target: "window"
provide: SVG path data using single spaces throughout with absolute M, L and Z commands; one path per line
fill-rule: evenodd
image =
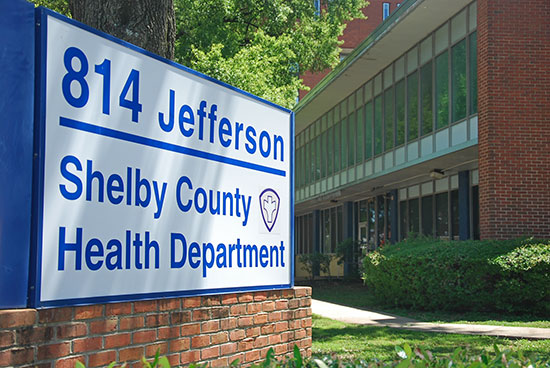
M 400 224 L 399 228 L 400 232 L 400 236 L 399 239 L 401 240 L 405 239 L 407 235 L 407 231 L 408 227 L 407 220 L 408 215 L 407 210 L 407 202 L 406 200 L 404 201 L 400 201 L 400 214 L 399 212 Z
M 372 139 L 373 117 L 373 106 L 372 101 L 365 105 L 365 123 L 366 121 L 365 128 L 365 159 L 368 159 L 372 157 Z
M 458 239 L 459 233 L 459 199 L 458 190 L 455 190 L 451 191 L 451 229 L 453 238 Z
M 466 113 L 467 88 L 466 79 L 466 40 L 462 40 L 452 48 L 452 121 L 454 122 L 466 118 Z
M 431 133 L 433 129 L 433 112 L 432 101 L 433 97 L 432 92 L 432 64 L 433 63 L 429 62 L 421 68 L 421 106 L 422 130 L 421 134 L 424 135 Z
M 477 79 L 477 32 L 473 32 L 469 37 L 469 53 L 470 69 L 469 73 L 470 85 L 470 114 L 474 114 L 478 112 L 478 102 Z
M 342 161 L 341 169 L 346 169 L 348 166 L 348 152 L 349 148 L 348 143 L 348 131 L 349 117 L 345 117 L 342 121 L 341 126 L 341 163 Z
M 449 237 L 448 227 L 449 223 L 448 212 L 448 192 L 443 192 L 445 193 L 440 193 L 435 196 L 436 208 L 436 236 L 441 237 Z
M 414 72 L 407 77 L 407 110 L 408 132 L 407 131 L 408 142 L 418 138 L 418 76 L 418 72 Z
M 472 205 L 473 233 L 473 237 L 476 241 L 480 239 L 480 234 L 479 211 L 479 185 L 478 187 L 477 185 L 472 187 Z
M 365 141 L 364 128 L 365 130 L 363 115 L 363 107 L 360 107 L 357 111 L 356 121 L 357 143 L 357 151 L 356 149 L 357 157 L 357 163 L 361 163 L 364 159 Z
M 385 3 L 387 2 L 383 3 L 383 20 L 385 20 L 390 14 L 390 3 Z
M 331 175 L 333 174 L 334 152 L 334 127 L 331 127 L 327 130 L 328 134 L 327 147 L 323 147 L 327 150 L 327 158 L 328 156 L 327 165 L 327 175 Z
M 433 236 L 433 195 L 422 197 L 421 203 L 422 205 L 422 234 L 429 237 Z
M 377 222 L 378 240 L 377 245 L 381 245 L 385 243 L 385 205 L 384 207 L 385 201 L 384 196 L 378 196 L 377 199 Z
M 390 88 L 384 92 L 384 115 L 385 141 L 384 150 L 387 151 L 394 147 L 394 113 L 393 88 Z
M 382 145 L 383 141 L 382 128 L 382 96 L 375 97 L 374 120 L 374 137 L 375 155 L 382 153 Z
M 352 112 L 348 117 L 348 147 L 349 145 L 348 152 L 348 167 L 356 165 L 355 164 L 356 142 L 356 135 L 357 137 L 356 128 L 356 113 Z
M 409 218 L 409 233 L 412 232 L 416 234 L 419 234 L 419 224 L 420 220 L 419 207 L 419 200 L 420 199 L 417 198 L 409 200 L 409 206 L 408 210 Z
M 334 172 L 336 173 L 341 170 L 340 169 L 340 165 L 341 161 L 340 156 L 341 151 L 340 147 L 341 141 L 340 143 L 341 137 L 341 129 L 340 122 L 338 122 L 334 127 L 334 145 L 335 149 L 334 160 Z
M 448 68 L 448 53 L 447 51 L 437 57 L 435 61 L 436 67 L 436 83 L 435 87 L 436 93 L 436 122 L 437 130 L 448 125 L 449 113 L 449 101 Z
M 397 126 L 396 145 L 399 146 L 405 143 L 405 80 L 403 79 L 397 83 L 395 89 L 396 97 L 396 122 Z

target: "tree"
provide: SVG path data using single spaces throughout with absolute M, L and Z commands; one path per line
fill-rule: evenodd
M 336 65 L 339 61 L 339 36 L 344 31 L 346 21 L 363 16 L 361 9 L 368 4 L 365 0 L 320 0 L 320 10 L 315 9 L 314 0 L 104 0 L 89 1 L 83 0 L 65 0 L 31 0 L 35 3 L 72 14 L 75 19 L 168 58 L 249 92 L 287 107 L 294 106 L 299 89 L 306 89 L 298 76 L 305 71 L 320 71 Z M 175 52 L 170 52 L 173 44 Z
M 174 59 L 175 32 L 175 18 L 173 0 L 96 0 L 92 1 L 86 0 L 31 0 L 36 6 L 44 6 L 104 32 L 143 48 L 149 51 L 169 59 Z
M 174 59 L 175 29 L 175 20 L 173 0 L 97 0 L 93 1 L 85 0 L 68 0 L 69 9 L 74 19 L 107 33 L 141 47 L 154 53 L 169 59 Z
M 299 87 L 305 89 L 298 75 L 306 71 L 320 71 L 336 65 L 339 61 L 339 43 L 338 38 L 344 30 L 346 21 L 363 16 L 361 9 L 368 4 L 363 0 L 320 0 L 320 11 L 315 10 L 314 0 L 175 0 L 177 24 L 176 60 L 181 63 L 255 94 L 291 108 L 295 103 Z

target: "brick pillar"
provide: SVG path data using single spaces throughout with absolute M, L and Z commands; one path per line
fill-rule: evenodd
M 480 224 L 481 238 L 504 239 L 522 236 L 550 237 L 550 37 L 550 5 L 548 0 L 478 0 L 478 71 Z

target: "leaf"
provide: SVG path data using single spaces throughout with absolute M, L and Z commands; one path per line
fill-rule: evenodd
M 264 362 L 262 363 L 262 367 L 269 367 L 271 363 L 274 359 L 275 354 L 273 348 L 270 348 L 267 353 Z
M 165 368 L 171 368 L 170 362 L 169 361 L 167 357 L 163 356 L 164 357 L 160 357 L 158 364 L 160 367 Z
M 399 346 L 396 346 L 395 349 L 397 355 L 402 359 L 407 359 L 408 356 L 407 355 L 403 348 Z
M 75 364 L 75 368 L 86 368 L 84 364 L 79 361 L 78 360 Z
M 404 350 L 407 355 L 407 357 L 412 358 L 413 354 L 412 350 L 409 344 L 405 343 L 403 349 L 404 347 Z
M 297 345 L 294 345 L 293 354 L 294 352 L 294 359 L 296 366 L 296 368 L 300 368 L 303 366 L 303 362 L 300 350 Z
M 116 362 L 114 361 L 110 363 L 107 368 L 114 368 L 116 364 Z

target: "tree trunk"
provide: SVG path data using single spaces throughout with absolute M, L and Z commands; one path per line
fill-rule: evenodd
M 136 45 L 156 54 L 172 60 L 174 56 L 175 32 L 175 20 L 173 0 L 68 0 L 70 10 L 74 19 L 109 34 Z

